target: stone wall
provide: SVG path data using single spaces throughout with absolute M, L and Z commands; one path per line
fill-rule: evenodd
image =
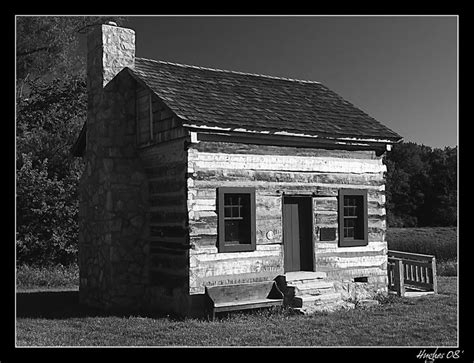
M 135 109 L 134 90 L 135 82 L 128 74 L 124 72 L 107 85 L 104 91 L 100 109 L 94 124 L 88 124 L 87 135 L 87 146 L 85 155 L 86 167 L 80 183 L 80 238 L 79 242 L 80 294 L 81 301 L 90 305 L 112 309 L 127 308 L 139 308 L 142 302 L 148 270 L 146 266 L 148 249 L 147 237 L 148 231 L 148 185 L 141 161 L 136 151 L 134 115 Z
M 148 207 L 148 183 L 136 149 L 135 98 L 136 83 L 126 71 L 116 75 L 125 67 L 133 67 L 135 54 L 133 30 L 106 25 L 102 25 L 95 28 L 88 36 L 88 111 L 86 145 L 84 155 L 85 169 L 80 182 L 79 237 L 80 301 L 85 304 L 107 309 L 139 309 L 143 303 L 144 287 L 147 279 L 148 227 L 147 215 Z

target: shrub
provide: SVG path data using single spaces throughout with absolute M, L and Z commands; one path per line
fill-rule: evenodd
M 78 222 L 78 183 L 83 166 L 81 160 L 75 159 L 69 153 L 70 148 L 76 139 L 85 118 L 86 110 L 86 83 L 83 78 L 66 76 L 47 83 L 37 81 L 29 83 L 28 97 L 18 97 L 17 102 L 16 145 L 16 200 L 17 264 L 41 265 L 70 264 L 77 260 Z
M 22 164 L 17 173 L 17 262 L 21 264 L 40 265 L 46 266 L 59 263 L 65 265 L 75 262 L 77 257 L 77 242 L 78 227 L 76 222 L 78 209 L 76 195 L 76 181 L 64 178 L 60 180 L 56 177 L 49 176 L 47 171 L 48 165 L 47 159 L 34 166 L 30 154 L 22 154 Z

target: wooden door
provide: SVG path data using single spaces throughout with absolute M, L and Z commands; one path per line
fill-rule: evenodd
M 311 197 L 284 197 L 283 204 L 283 232 L 284 254 L 284 264 L 285 272 L 298 271 L 313 271 L 313 249 L 312 226 L 312 201 Z

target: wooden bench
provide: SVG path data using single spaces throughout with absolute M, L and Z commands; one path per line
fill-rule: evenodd
M 217 312 L 223 312 L 268 307 L 277 306 L 281 306 L 283 302 L 283 294 L 278 288 L 274 281 L 266 281 L 262 282 L 237 284 L 209 286 L 205 286 L 205 295 L 207 299 L 210 314 L 213 320 Z

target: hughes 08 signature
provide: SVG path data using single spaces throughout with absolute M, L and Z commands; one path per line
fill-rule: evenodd
M 427 363 L 429 362 L 433 362 L 437 359 L 455 359 L 455 360 L 460 358 L 464 352 L 464 350 L 449 350 L 445 352 L 438 352 L 438 348 L 436 348 L 436 350 L 432 352 L 429 352 L 425 349 L 420 350 L 420 351 L 416 357 L 421 360 L 425 360 L 423 361 Z

